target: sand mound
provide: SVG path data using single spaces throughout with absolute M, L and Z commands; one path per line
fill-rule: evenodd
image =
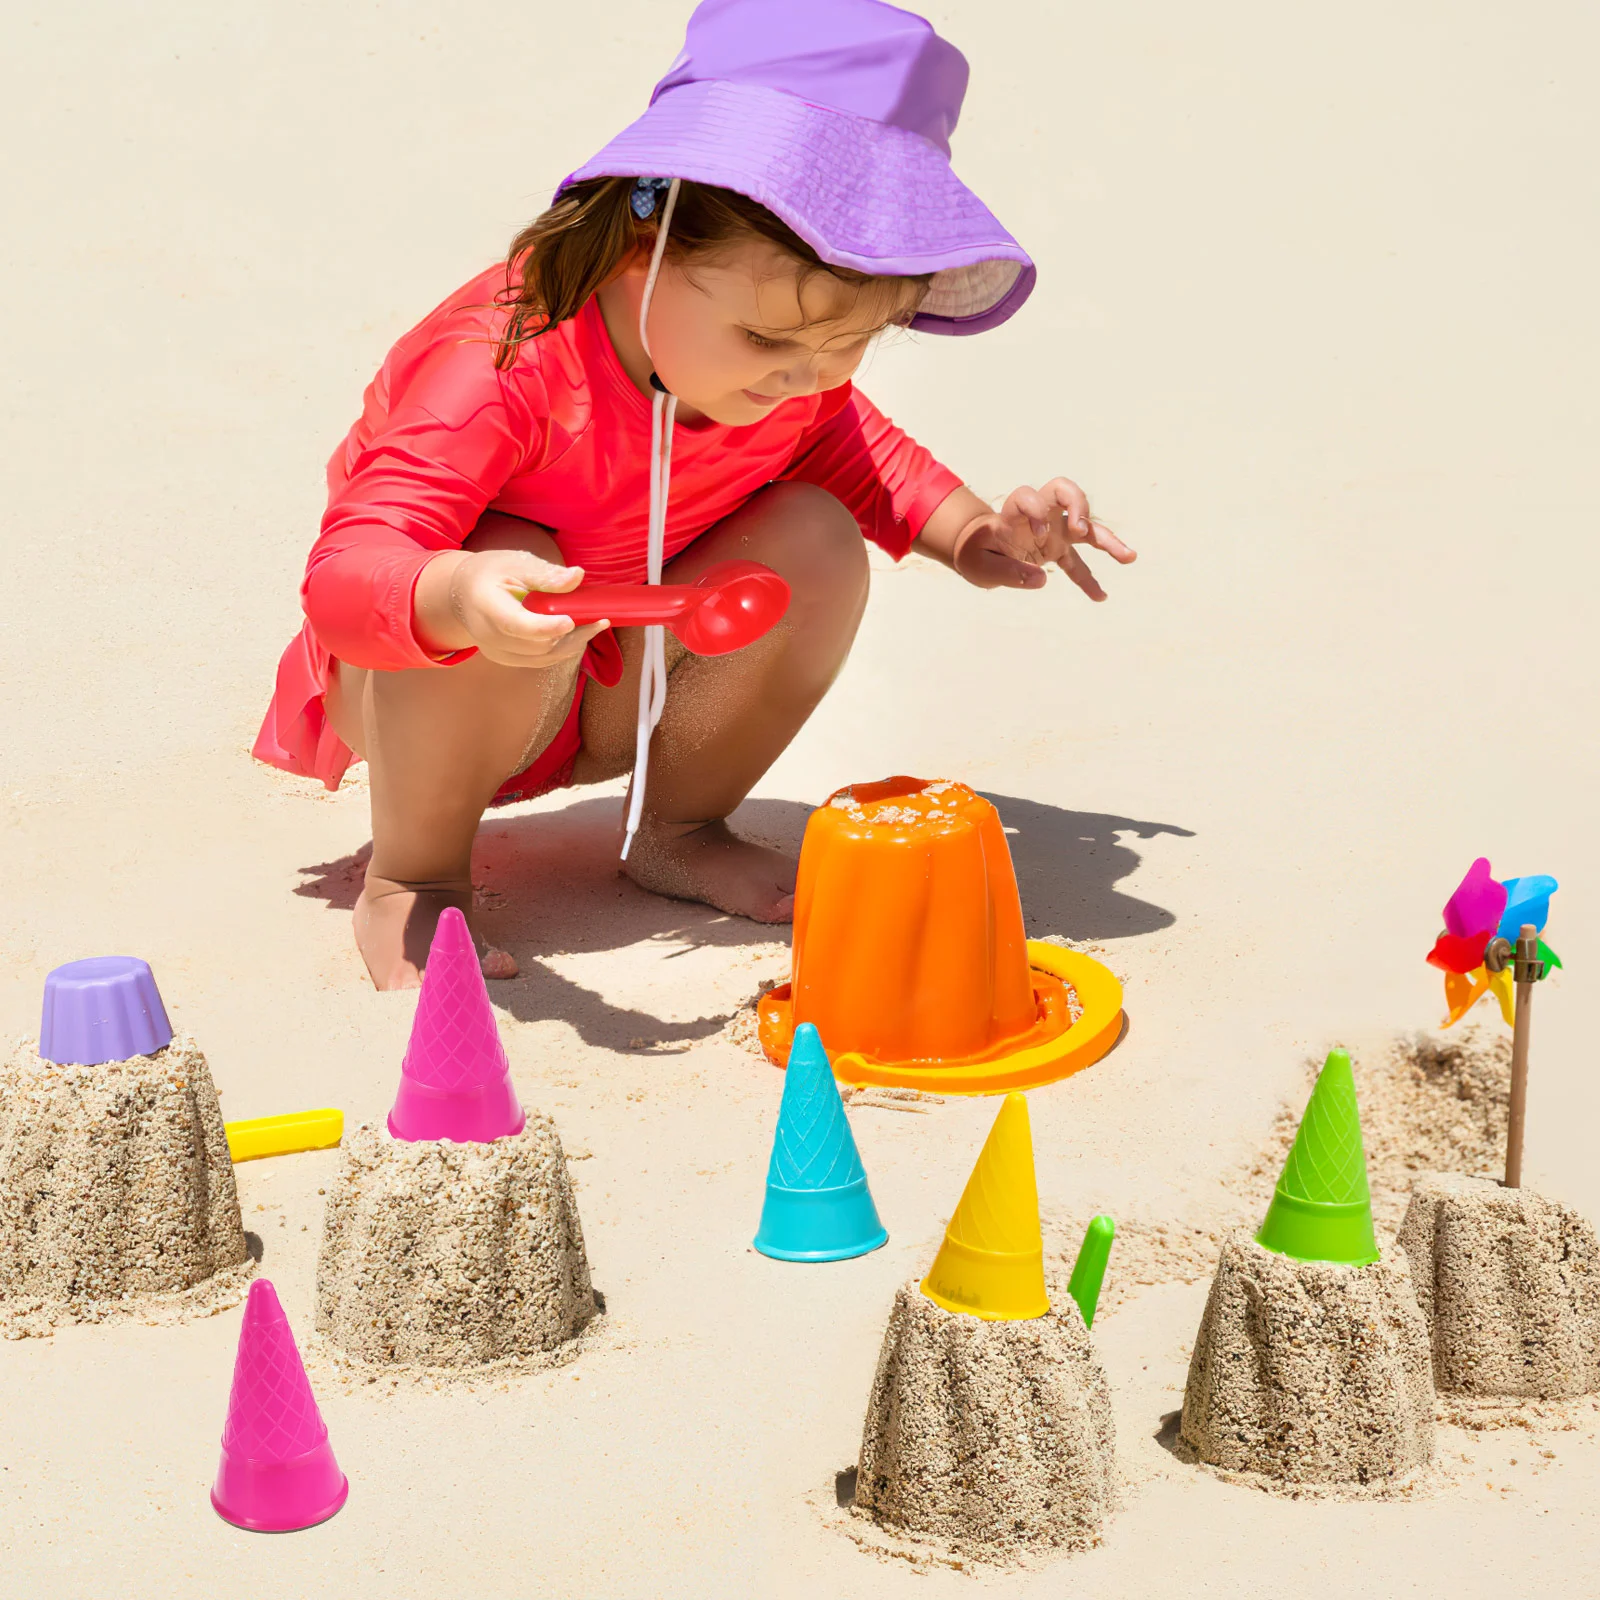
M 1417 1181 L 1399 1238 L 1412 1264 L 1417 1297 L 1430 1329 L 1435 1382 L 1440 1391 L 1453 1394 L 1554 1400 L 1575 1397 L 1600 1388 L 1600 1245 L 1593 1227 L 1573 1210 L 1526 1189 L 1507 1190 L 1492 1180 L 1430 1173 Z
M 899 1536 L 931 1541 L 961 1556 L 1003 1564 L 1042 1552 L 1085 1548 L 1097 1543 L 1115 1497 L 1114 1430 L 1108 1385 L 1077 1307 L 1059 1283 L 1051 1283 L 1052 1312 L 1027 1321 L 988 1321 L 946 1311 L 925 1297 L 914 1281 L 899 1288 L 888 1324 L 867 1411 L 856 1481 L 854 1513 Z
M 205 1058 L 191 1038 L 180 1035 L 155 1055 L 92 1066 L 59 1065 L 40 1059 L 33 1040 L 20 1044 L 0 1071 L 0 1333 L 13 1337 L 45 1333 L 58 1324 L 133 1316 L 155 1321 L 207 1314 L 238 1301 L 251 1272 L 220 1107 Z
M 585 1328 L 596 1312 L 580 1223 L 559 1138 L 549 1119 L 531 1113 L 523 1133 L 486 1144 L 395 1140 L 373 1124 L 360 1125 L 346 1140 L 340 1174 L 329 1195 L 317 1275 L 316 1329 L 345 1355 L 370 1364 L 460 1369 L 506 1360 L 542 1365 Z
M 1496 1175 L 1503 1169 L 1510 1073 L 1510 1043 L 1504 1033 L 1468 1028 L 1453 1036 L 1397 1036 L 1387 1049 L 1354 1051 L 1352 1064 L 1360 1110 L 1375 1224 L 1391 1233 L 1400 1225 L 1415 1177 L 1430 1170 Z M 1291 1146 L 1305 1101 L 1323 1061 L 1308 1058 L 1304 1089 L 1283 1107 L 1259 1150 L 1224 1182 L 1233 1200 L 1218 1216 L 1182 1221 L 1119 1216 L 1117 1240 L 1100 1303 L 1100 1315 L 1111 1313 L 1146 1286 L 1171 1282 L 1198 1283 L 1212 1270 L 1224 1238 L 1235 1227 L 1258 1228 Z M 1052 1214 L 1046 1237 L 1080 1236 L 1081 1222 Z M 1069 1259 L 1057 1257 L 1055 1265 L 1070 1266 Z
M 1386 1052 L 1362 1051 L 1351 1057 L 1376 1224 L 1382 1230 L 1394 1231 L 1403 1216 L 1414 1180 L 1421 1172 L 1454 1171 L 1491 1176 L 1503 1170 L 1510 1084 L 1510 1043 L 1507 1035 L 1474 1030 L 1450 1037 L 1422 1034 L 1396 1037 Z M 1266 1203 L 1298 1128 L 1299 1111 L 1287 1104 L 1278 1117 L 1270 1139 L 1250 1168 L 1249 1193 Z M 1307 1081 L 1314 1081 L 1320 1062 L 1307 1062 Z
M 1401 1477 L 1428 1462 L 1433 1450 L 1434 1405 L 1426 1326 L 1413 1293 L 1404 1253 L 1392 1248 L 1370 1267 L 1299 1261 L 1265 1250 L 1243 1229 L 1226 1238 L 1191 1360 L 1182 1415 L 1181 1438 L 1199 1460 L 1228 1471 L 1254 1474 L 1279 1485 L 1369 1485 Z

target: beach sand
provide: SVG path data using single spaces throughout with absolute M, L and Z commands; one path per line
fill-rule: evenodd
M 347 1132 L 341 1169 L 329 1198 L 318 1266 L 316 1327 L 340 1355 L 371 1366 L 448 1369 L 467 1374 L 490 1363 L 551 1364 L 594 1318 L 597 1310 L 561 1142 L 549 1120 L 535 1114 L 522 1132 L 487 1144 L 396 1140 L 374 1123 Z
M 866 1413 L 847 1528 L 868 1547 L 911 1548 L 907 1560 L 927 1552 L 931 1559 L 1005 1566 L 1097 1545 L 1117 1497 L 1118 1476 L 1110 1389 L 1080 1312 L 1060 1278 L 1049 1286 L 1049 1311 L 1026 1320 L 984 1319 L 938 1306 L 914 1279 L 899 1287 L 887 1325 Z
M 1385 1492 L 1402 1485 L 1431 1459 L 1435 1443 L 1433 1383 L 1426 1321 L 1420 1313 L 1404 1253 L 1387 1243 L 1381 1259 L 1364 1266 L 1293 1259 L 1264 1248 L 1242 1228 L 1225 1239 L 1189 1372 L 1179 1438 L 1194 1458 L 1231 1475 L 1292 1494 L 1336 1488 L 1350 1494 L 1359 1487 Z
M 1432 1173 L 1419 1178 L 1399 1238 L 1414 1267 L 1418 1302 L 1428 1324 L 1434 1379 L 1448 1407 L 1459 1398 L 1502 1400 L 1513 1410 L 1523 1400 L 1568 1399 L 1600 1391 L 1600 1251 L 1591 1222 L 1528 1188 L 1506 1189 L 1495 1181 Z
M 1600 364 L 1592 10 L 1561 2 L 1511 20 L 1499 7 L 1062 7 L 953 0 L 932 12 L 975 68 L 956 163 L 1039 259 L 1040 291 L 1013 324 L 976 340 L 895 339 L 861 377 L 871 396 L 986 494 L 1067 471 L 1141 554 L 1096 608 L 1055 576 L 1043 594 L 976 593 L 929 564 L 877 561 L 862 638 L 836 689 L 737 820 L 760 837 L 797 844 L 807 810 L 842 784 L 899 772 L 964 779 L 994 799 L 1011 833 L 1029 931 L 1087 942 L 1125 980 L 1129 1033 L 1104 1062 L 1029 1098 L 1049 1250 L 1063 1253 L 1097 1210 L 1197 1239 L 1234 1224 L 1246 1171 L 1331 1044 L 1370 1054 L 1443 1015 L 1442 984 L 1422 959 L 1467 862 L 1561 877 L 1549 931 L 1568 968 L 1539 989 L 1527 1134 L 1527 1182 L 1600 1219 L 1592 1026 L 1580 996 L 1600 964 L 1595 744 L 1593 376 Z M 24 8 L 0 57 L 4 405 L 6 625 L 0 632 L 0 1038 L 36 1032 L 43 975 L 64 960 L 118 951 L 151 961 L 175 1026 L 201 1040 L 229 1119 L 337 1104 L 352 1126 L 387 1113 L 414 1001 L 371 991 L 349 937 L 368 798 L 358 777 L 333 796 L 248 761 L 323 500 L 322 470 L 392 339 L 499 252 L 559 180 L 629 119 L 678 47 L 685 7 L 627 0 L 596 8 L 303 4 L 244 10 L 158 0 L 136 11 Z M 615 785 L 497 813 L 478 853 L 484 931 L 524 972 L 495 990 L 520 1098 L 554 1120 L 569 1156 L 606 1339 L 566 1368 L 494 1383 L 390 1388 L 313 1374 L 351 1500 L 318 1530 L 270 1540 L 222 1524 L 209 1507 L 239 1312 L 170 1327 L 86 1326 L 0 1345 L 0 1508 L 8 1590 L 37 1597 L 391 1600 L 540 1593 L 611 1600 L 968 1595 L 974 1579 L 866 1554 L 816 1508 L 851 1464 L 895 1287 L 924 1273 L 994 1112 L 985 1100 L 850 1109 L 889 1245 L 829 1268 L 786 1266 L 751 1251 L 781 1078 L 722 1036 L 729 1016 L 785 965 L 774 931 L 643 894 L 614 876 Z M 1093 1335 L 1112 1388 L 1123 1502 L 1096 1550 L 977 1586 L 1016 1596 L 1590 1595 L 1600 1553 L 1600 1431 L 1583 1401 L 1489 1433 L 1439 1426 L 1437 1493 L 1387 1504 L 1301 1504 L 1215 1481 L 1170 1448 L 1215 1250 L 1188 1281 L 1156 1275 L 1104 1306 Z M 240 1166 L 244 1224 L 303 1344 L 311 1335 L 317 1248 L 337 1151 Z
M 134 1317 L 151 1323 L 212 1314 L 242 1301 L 252 1272 L 222 1114 L 204 1055 L 193 1040 L 179 1034 L 152 1054 L 91 1065 L 57 1063 L 40 1058 L 36 1040 L 23 1040 L 0 1067 L 0 1338 L 46 1335 L 59 1325 Z

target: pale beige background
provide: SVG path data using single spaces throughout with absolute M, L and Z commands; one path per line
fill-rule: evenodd
M 837 692 L 762 788 L 750 825 L 787 839 L 830 787 L 895 770 L 965 777 L 1003 799 L 1033 929 L 1100 938 L 1129 984 L 1130 1037 L 1105 1064 L 1033 1099 L 1042 1196 L 1054 1217 L 1204 1218 L 1223 1203 L 1217 1176 L 1258 1138 L 1305 1052 L 1437 1020 L 1439 980 L 1422 962 L 1443 896 L 1472 855 L 1564 879 L 1551 932 L 1571 971 L 1542 993 L 1528 1141 L 1532 1180 L 1597 1213 L 1595 1053 L 1585 1008 L 1600 966 L 1595 790 L 1596 25 L 1584 6 L 962 3 L 932 9 L 975 66 L 957 165 L 1038 256 L 1041 288 L 1013 324 L 975 341 L 907 341 L 878 353 L 864 382 L 876 399 L 988 494 L 1067 470 L 1143 555 L 1096 610 L 1068 590 L 984 597 L 926 566 L 881 571 L 860 645 Z M 364 790 L 326 797 L 247 761 L 321 504 L 321 470 L 391 339 L 500 250 L 561 177 L 632 115 L 680 39 L 682 4 L 200 4 L 10 8 L 0 63 L 5 631 L 0 743 L 0 1025 L 31 1031 L 45 971 L 79 955 L 129 950 L 153 961 L 173 1014 L 207 1049 L 232 1118 L 334 1102 L 358 1118 L 386 1109 L 412 1002 L 369 992 L 348 941 L 348 856 L 366 841 Z M 490 933 L 522 956 L 526 978 L 501 990 L 521 1092 L 557 1118 L 570 1148 L 611 1342 L 570 1370 L 497 1393 L 321 1396 L 352 1497 L 332 1524 L 281 1540 L 233 1531 L 207 1505 L 238 1314 L 177 1330 L 97 1327 L 0 1347 L 0 1593 L 52 1597 L 961 1595 L 971 1579 L 880 1565 L 826 1529 L 809 1503 L 851 1459 L 891 1288 L 925 1264 L 992 1111 L 984 1102 L 854 1119 L 892 1243 L 859 1262 L 812 1272 L 749 1253 L 779 1078 L 712 1036 L 775 957 L 750 926 L 640 895 L 610 875 L 611 796 L 559 796 L 485 830 Z M 1129 1500 L 1097 1553 L 992 1586 L 1017 1596 L 1593 1594 L 1600 1443 L 1568 1433 L 1535 1477 L 1515 1437 L 1482 1440 L 1452 1491 L 1422 1503 L 1362 1507 L 1281 1503 L 1183 1470 L 1152 1439 L 1178 1397 L 1204 1286 L 1150 1291 L 1095 1330 L 1116 1383 Z M 299 1332 L 307 1332 L 326 1156 L 242 1168 L 245 1212 Z

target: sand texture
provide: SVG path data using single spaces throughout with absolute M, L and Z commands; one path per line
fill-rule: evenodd
M 158 1320 L 210 1313 L 237 1300 L 249 1275 L 247 1249 L 220 1106 L 205 1058 L 192 1039 L 180 1035 L 156 1055 L 94 1066 L 58 1065 L 41 1059 L 32 1040 L 20 1044 L 0 1071 L 0 1332 L 13 1337 L 46 1332 L 60 1324 L 132 1316 Z
M 1430 1330 L 1435 1385 L 1442 1393 L 1547 1400 L 1573 1398 L 1600 1388 L 1600 1248 L 1594 1228 L 1572 1209 L 1528 1189 L 1507 1190 L 1494 1181 L 1452 1174 L 1427 1174 L 1417 1182 L 1399 1236 L 1411 1263 L 1417 1298 Z
M 1225 1239 L 1192 1357 L 1182 1410 L 1181 1438 L 1203 1463 L 1289 1485 L 1369 1485 L 1404 1475 L 1428 1462 L 1434 1443 L 1434 1404 L 1425 1324 L 1416 1302 L 1403 1253 L 1390 1247 L 1378 1263 L 1364 1267 L 1296 1260 L 1265 1250 L 1243 1229 Z
M 1358 1049 L 1351 1054 L 1376 1225 L 1392 1232 L 1403 1216 L 1414 1179 L 1425 1171 L 1497 1172 L 1503 1167 L 1510 1077 L 1510 1041 L 1503 1029 L 1467 1026 L 1447 1034 L 1396 1034 L 1385 1048 Z M 1303 1114 L 1304 1098 L 1291 1095 L 1278 1112 L 1272 1137 L 1251 1162 L 1248 1175 L 1238 1185 L 1252 1214 L 1269 1199 Z M 1308 1092 L 1322 1061 L 1313 1057 L 1305 1062 Z
M 1404 1032 L 1352 1053 L 1375 1224 L 1391 1233 L 1401 1224 L 1414 1180 L 1424 1171 L 1498 1172 L 1503 1167 L 1510 1071 L 1510 1038 L 1496 1027 L 1467 1025 L 1446 1035 Z M 1117 1239 L 1100 1302 L 1103 1311 L 1113 1310 L 1148 1286 L 1170 1282 L 1199 1283 L 1212 1274 L 1223 1239 L 1233 1228 L 1258 1226 L 1288 1154 L 1323 1057 L 1306 1058 L 1303 1085 L 1296 1085 L 1277 1109 L 1268 1137 L 1222 1179 L 1233 1200 L 1212 1218 L 1176 1220 L 1169 1217 L 1118 1216 Z M 1048 1262 L 1051 1237 L 1075 1238 L 1072 1228 L 1046 1229 Z M 1070 1269 L 1071 1252 L 1056 1259 L 1060 1267 Z
M 886 1329 L 867 1411 L 856 1480 L 854 1510 L 893 1534 L 930 1541 L 956 1554 L 1002 1564 L 1042 1552 L 1083 1549 L 1097 1543 L 1115 1498 L 1114 1427 L 1107 1381 L 1077 1308 L 1061 1283 L 1051 1283 L 1052 1312 L 1027 1321 L 988 1321 L 946 1311 L 925 1297 L 914 1280 L 899 1288 Z
M 463 1368 L 510 1360 L 536 1363 L 580 1334 L 597 1311 L 580 1224 L 559 1136 L 549 1119 L 532 1114 L 523 1133 L 488 1144 L 396 1141 L 375 1124 L 363 1124 L 347 1137 L 339 1176 L 329 1194 L 317 1272 L 316 1327 L 343 1354 L 374 1365 Z

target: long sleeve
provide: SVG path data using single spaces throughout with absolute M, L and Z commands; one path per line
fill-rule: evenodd
M 318 638 L 334 656 L 357 666 L 384 670 L 452 664 L 473 652 L 431 656 L 414 634 L 412 596 L 421 569 L 440 551 L 459 547 L 508 478 L 542 444 L 541 386 L 525 361 L 508 373 L 494 369 L 492 344 L 475 328 L 472 336 L 437 339 L 412 363 L 388 363 L 368 392 L 363 421 L 330 466 L 330 501 L 309 557 L 301 592 L 304 611 Z
M 962 483 L 959 477 L 944 466 L 851 386 L 838 409 L 826 411 L 800 439 L 794 457 L 781 477 L 813 483 L 835 495 L 855 516 L 863 534 L 898 560 L 905 555 L 933 511 Z

